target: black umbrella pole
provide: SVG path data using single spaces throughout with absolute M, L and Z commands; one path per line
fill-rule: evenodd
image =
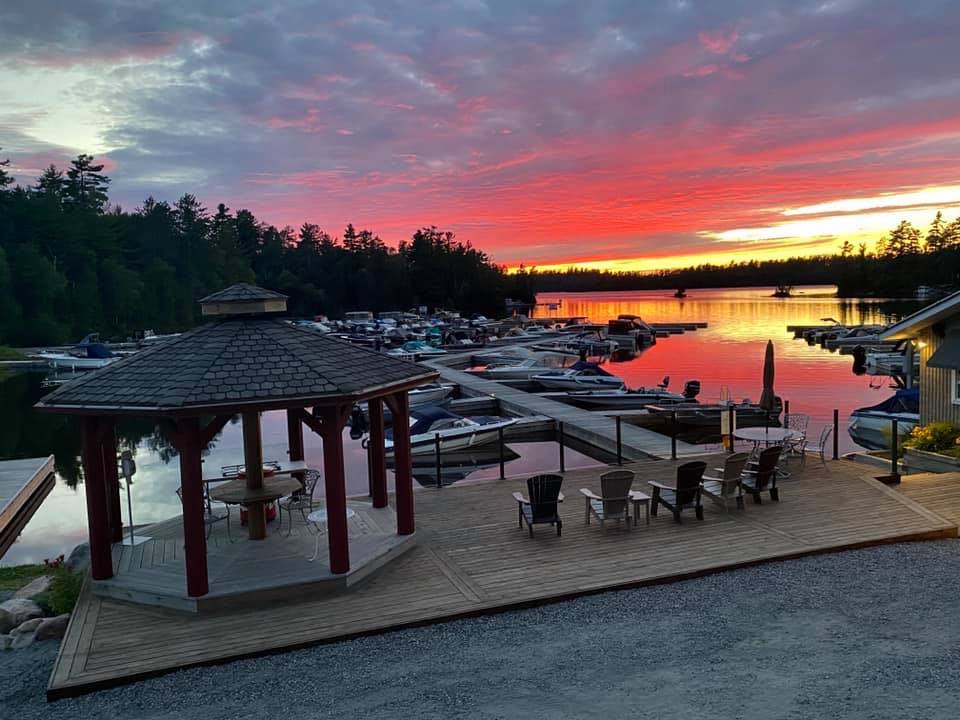
M 500 478 L 501 480 L 505 479 L 505 467 L 504 444 L 504 434 L 503 427 L 498 428 L 499 452 L 499 466 Z
M 622 443 L 621 428 L 622 418 L 618 415 L 616 418 L 616 442 L 617 464 L 622 465 L 623 464 L 622 453 Z
M 439 432 L 435 434 L 435 458 L 436 480 L 436 485 L 438 489 L 442 488 L 442 475 L 441 452 L 441 437 Z
M 891 421 L 892 428 L 891 447 L 891 480 L 895 482 L 899 482 L 900 476 L 899 477 L 898 458 L 899 451 L 898 422 L 897 418 Z
M 834 408 L 833 413 L 833 453 L 832 451 L 833 460 L 838 460 L 839 456 L 839 410 Z

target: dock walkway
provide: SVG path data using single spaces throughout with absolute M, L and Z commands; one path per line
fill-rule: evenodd
M 565 473 L 562 537 L 547 526 L 537 526 L 534 539 L 517 526 L 517 506 L 510 492 L 526 488 L 521 478 L 417 491 L 417 546 L 344 594 L 262 604 L 258 607 L 198 615 L 120 602 L 83 591 L 62 644 L 48 687 L 48 698 L 75 695 L 187 667 L 222 662 L 414 626 L 532 606 L 603 591 L 673 581 L 764 562 L 892 542 L 957 537 L 957 525 L 909 497 L 874 480 L 864 466 L 842 460 L 828 463 L 810 462 L 781 485 L 781 502 L 747 503 L 746 510 L 729 512 L 708 503 L 702 523 L 690 515 L 679 525 L 666 512 L 632 529 L 586 525 L 580 487 L 599 490 L 599 469 L 584 469 Z M 647 480 L 671 478 L 676 466 L 668 461 L 649 461 L 629 466 L 637 474 L 636 489 L 645 488 Z M 174 536 L 161 545 L 176 553 L 181 541 Z M 136 565 L 144 560 L 134 555 L 119 562 Z
M 595 413 L 545 397 L 516 389 L 500 383 L 449 367 L 446 363 L 448 358 L 423 363 L 440 372 L 442 380 L 458 384 L 465 395 L 487 395 L 496 397 L 503 411 L 523 416 L 536 415 L 548 417 L 559 423 L 564 422 L 564 435 L 594 446 L 612 455 L 616 455 L 616 418 L 600 413 Z M 625 423 L 621 423 L 622 456 L 629 461 L 653 458 L 669 458 L 671 454 L 671 437 Z M 677 456 L 702 454 L 704 448 L 677 440 Z
M 34 458 L 0 461 L 0 559 L 4 555 L 50 491 L 54 484 L 54 456 L 43 458 Z

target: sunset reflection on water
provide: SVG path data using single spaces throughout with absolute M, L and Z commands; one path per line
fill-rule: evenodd
M 732 398 L 758 400 L 762 389 L 761 374 L 766 340 L 774 342 L 776 363 L 775 392 L 790 403 L 792 412 L 810 414 L 812 436 L 831 420 L 835 407 L 841 417 L 840 452 L 859 450 L 846 433 L 847 417 L 854 408 L 879 402 L 892 392 L 889 379 L 852 374 L 853 357 L 806 344 L 785 329 L 789 325 L 827 324 L 820 319 L 830 317 L 849 325 L 881 323 L 887 321 L 879 300 L 838 300 L 833 287 L 807 287 L 796 290 L 794 298 L 772 298 L 770 288 L 689 290 L 685 299 L 674 298 L 671 291 L 581 293 L 544 293 L 537 297 L 540 303 L 561 303 L 555 311 L 539 304 L 535 317 L 562 317 L 585 316 L 600 324 L 621 314 L 635 314 L 650 322 L 707 322 L 708 328 L 663 338 L 632 360 L 608 365 L 608 370 L 624 378 L 629 387 L 656 385 L 664 376 L 671 376 L 670 388 L 679 392 L 688 378 L 702 381 L 701 401 L 719 400 L 722 386 L 728 386 Z

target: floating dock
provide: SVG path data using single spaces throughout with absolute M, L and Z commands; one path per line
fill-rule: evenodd
M 54 456 L 43 458 L 34 458 L 0 461 L 0 559 L 4 555 L 54 486 Z

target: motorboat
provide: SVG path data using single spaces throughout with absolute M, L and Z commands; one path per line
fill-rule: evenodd
M 896 391 L 894 395 L 875 405 L 856 409 L 850 415 L 851 422 L 848 431 L 852 439 L 858 444 L 869 449 L 880 450 L 889 448 L 891 444 L 893 419 L 897 421 L 897 434 L 901 440 L 910 433 L 915 426 L 919 424 L 919 388 L 904 388 Z
M 141 347 L 148 347 L 156 344 L 162 342 L 179 337 L 181 333 L 158 334 L 151 330 L 145 330 L 138 344 Z
M 678 425 L 688 427 L 720 427 L 722 415 L 733 410 L 736 417 L 736 426 L 743 427 L 763 425 L 780 426 L 779 417 L 782 410 L 782 400 L 777 396 L 773 410 L 768 410 L 746 399 L 740 402 L 723 402 L 711 404 L 689 403 L 680 403 L 669 405 L 647 405 L 648 415 L 670 422 L 675 418 Z
M 545 365 L 537 358 L 530 358 L 513 363 L 495 364 L 469 371 L 476 374 L 480 374 L 487 378 L 498 381 L 507 380 L 529 380 L 535 375 L 550 371 L 549 367 Z
M 37 354 L 38 357 L 46 361 L 54 370 L 66 370 L 75 371 L 99 369 L 120 359 L 120 356 L 112 352 L 104 345 L 98 342 L 81 342 L 70 352 L 45 351 Z
M 608 340 L 616 342 L 620 348 L 631 352 L 635 352 L 656 342 L 656 330 L 643 321 L 639 316 L 627 314 L 620 314 L 617 319 L 608 321 L 606 336 Z
M 437 436 L 439 435 L 443 451 L 463 450 L 494 441 L 498 438 L 500 430 L 514 424 L 517 419 L 492 416 L 464 417 L 438 406 L 427 406 L 410 410 L 410 438 L 411 452 L 415 454 L 434 451 Z M 393 427 L 386 432 L 385 446 L 388 452 L 393 452 Z
M 505 443 L 502 450 L 496 442 L 463 450 L 449 450 L 441 446 L 440 485 L 447 486 L 469 478 L 473 474 L 495 468 L 500 464 L 501 459 L 505 464 L 518 459 L 520 455 Z M 438 470 L 436 460 L 433 453 L 412 454 L 411 461 L 413 477 L 422 487 L 436 487 Z M 387 457 L 387 469 L 395 470 L 395 458 Z
M 619 389 L 625 385 L 622 379 L 606 371 L 597 364 L 584 361 L 579 361 L 569 368 L 549 371 L 531 376 L 532 379 L 546 389 L 551 390 L 608 389 Z
M 640 387 L 633 389 L 621 388 L 617 389 L 583 390 L 568 391 L 565 398 L 567 402 L 592 410 L 622 410 L 643 409 L 650 405 L 668 405 L 694 402 L 701 389 L 700 381 L 694 380 L 687 381 L 682 393 L 670 392 L 667 387 L 670 378 L 665 378 L 665 382 L 653 388 Z
M 819 344 L 823 345 L 829 340 L 833 340 L 839 337 L 847 335 L 851 329 L 832 318 L 828 317 L 819 319 L 824 322 L 830 322 L 832 325 L 813 328 L 809 329 L 803 334 L 809 345 Z
M 388 354 L 403 357 L 415 356 L 420 357 L 438 356 L 447 354 L 447 351 L 442 348 L 435 347 L 424 341 L 415 340 L 406 342 L 398 348 L 388 351 Z
M 876 325 L 866 325 L 853 328 L 833 338 L 825 340 L 825 345 L 830 348 L 852 347 L 872 345 L 883 342 L 881 335 L 886 326 Z
M 408 392 L 409 406 L 414 407 L 429 405 L 437 405 L 447 400 L 455 388 L 453 384 L 429 383 L 413 389 Z

